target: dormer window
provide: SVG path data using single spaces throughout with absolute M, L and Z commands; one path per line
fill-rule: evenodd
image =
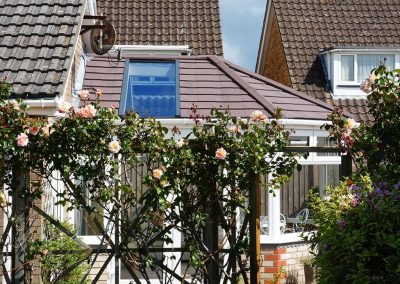
M 384 63 L 390 71 L 400 67 L 400 49 L 394 48 L 361 48 L 340 47 L 336 48 L 332 48 L 321 51 L 326 78 L 329 83 L 330 90 L 334 99 L 365 99 L 367 95 L 360 90 L 360 85 L 371 73 L 372 69 L 373 69 Z
M 149 116 L 159 118 L 173 118 L 179 115 L 179 103 L 178 88 L 179 84 L 177 68 L 178 62 L 174 61 L 130 61 L 125 65 L 124 88 L 124 94 L 122 98 L 120 112 L 122 115 L 130 111 L 138 112 L 140 116 L 146 117 Z

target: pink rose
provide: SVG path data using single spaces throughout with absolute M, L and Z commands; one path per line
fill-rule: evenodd
M 251 116 L 250 114 L 250 119 L 255 122 L 258 121 L 267 121 L 267 116 L 260 111 L 257 110 L 257 111 L 252 112 Z
M 353 129 L 355 127 L 356 123 L 354 119 L 350 118 L 348 119 L 347 119 L 344 125 L 344 128 L 349 129 Z
M 163 171 L 160 169 L 154 169 L 152 172 L 153 179 L 154 178 L 158 180 L 160 179 L 163 174 Z
M 219 160 L 224 160 L 227 154 L 227 153 L 225 149 L 221 147 L 222 148 L 218 148 L 215 153 L 215 157 Z
M 17 145 L 20 147 L 26 147 L 29 141 L 29 140 L 28 136 L 24 133 L 22 133 L 17 136 Z
M 103 95 L 103 91 L 100 89 L 96 89 L 95 95 L 98 97 L 101 97 Z
M 110 152 L 114 153 L 118 153 L 119 152 L 121 148 L 120 144 L 118 140 L 113 140 L 115 141 L 111 141 L 108 145 L 108 148 Z
M 54 129 L 51 129 L 51 124 L 49 124 L 47 125 L 42 127 L 41 130 L 43 132 L 43 136 L 46 138 L 48 138 L 50 134 L 54 132 Z
M 362 91 L 368 94 L 369 93 L 372 91 L 372 85 L 373 83 L 371 79 L 369 78 L 366 79 L 366 80 L 361 83 L 360 88 Z
M 230 127 L 229 130 L 232 134 L 235 134 L 240 132 L 240 128 L 239 127 L 235 125 L 235 126 Z
M 89 104 L 84 107 L 80 108 L 76 111 L 76 116 L 80 118 L 93 118 L 96 114 L 97 111 L 93 105 Z
M 29 128 L 29 133 L 33 135 L 34 136 L 36 136 L 38 134 L 39 130 L 40 130 L 38 126 L 33 126 Z
M 66 113 L 70 111 L 72 107 L 72 105 L 68 102 L 64 100 L 60 100 L 58 101 L 57 102 L 57 107 L 59 112 L 62 113 Z
M 88 90 L 81 90 L 77 92 L 77 93 L 79 97 L 82 101 L 85 101 L 89 99 L 90 94 Z
M 19 111 L 20 109 L 20 107 L 19 103 L 15 100 L 10 100 L 9 103 L 12 107 L 13 109 Z

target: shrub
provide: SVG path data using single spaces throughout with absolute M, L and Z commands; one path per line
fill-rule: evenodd
M 76 242 L 73 239 L 62 232 L 56 227 L 46 222 L 44 228 L 44 235 L 41 239 L 39 238 L 29 244 L 30 250 L 29 257 L 31 258 L 38 257 L 41 265 L 41 276 L 43 283 L 54 283 L 62 274 L 61 282 L 58 283 L 71 284 L 90 283 L 88 279 L 82 282 L 89 266 L 84 262 L 83 262 L 75 268 L 69 271 L 75 264 L 87 258 L 87 252 Z M 62 225 L 72 231 L 72 226 L 64 221 Z
M 317 248 L 316 260 L 319 283 L 397 283 L 400 278 L 400 215 L 400 186 L 399 182 L 400 166 L 400 87 L 399 78 L 400 70 L 389 71 L 383 65 L 373 71 L 370 77 L 361 86 L 364 91 L 368 92 L 368 107 L 375 120 L 370 124 L 364 124 L 354 129 L 354 121 L 345 117 L 340 109 L 336 110 L 330 117 L 333 123 L 324 127 L 332 135 L 332 140 L 337 141 L 342 150 L 352 156 L 356 171 L 352 178 L 354 182 L 349 178 L 338 187 L 327 189 L 327 196 L 321 196 L 316 193 L 311 193 L 309 205 L 314 212 L 315 221 L 319 226 L 319 230 L 307 238 L 311 243 L 313 250 Z
M 318 267 L 318 276 L 321 283 L 395 283 L 400 277 L 400 241 L 399 237 L 400 219 L 398 212 L 400 212 L 400 194 L 399 185 L 391 186 L 386 183 L 372 183 L 369 177 L 365 177 L 353 184 L 351 180 L 342 183 L 338 188 L 327 188 L 327 196 L 321 196 L 316 193 L 311 194 L 309 203 L 314 212 L 315 221 L 319 224 L 319 229 L 309 239 L 312 244 L 312 250 L 317 246 L 319 251 L 316 256 L 316 263 Z

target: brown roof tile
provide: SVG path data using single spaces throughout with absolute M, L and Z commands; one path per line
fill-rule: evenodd
M 262 110 L 270 116 L 276 108 L 282 108 L 284 118 L 293 119 L 326 119 L 327 115 L 333 110 L 332 106 L 259 75 L 231 63 L 218 56 L 165 57 L 161 59 L 179 59 L 180 97 L 181 117 L 186 118 L 190 117 L 192 104 L 196 105 L 200 114 L 208 114 L 213 106 L 218 107 L 229 108 L 233 116 L 248 117 L 255 110 Z M 124 68 L 124 61 L 119 61 L 115 58 L 97 57 L 88 62 L 84 83 L 84 89 L 99 88 L 105 92 L 101 103 L 104 107 L 113 105 L 119 108 L 122 88 Z M 147 60 L 156 60 L 157 57 L 138 56 L 131 59 Z
M 34 0 L 30 1 L 14 0 L 1 0 L 0 5 L 0 80 L 5 80 L 13 83 L 12 92 L 14 96 L 28 98 L 51 97 L 63 94 L 66 78 L 70 67 L 75 45 L 79 36 L 78 29 L 83 17 L 83 0 Z
M 356 119 L 363 121 L 369 121 L 373 118 L 367 114 L 366 100 L 340 100 L 333 102 L 331 95 L 326 90 L 326 82 L 321 64 L 317 55 L 321 49 L 336 46 L 363 47 L 387 47 L 400 46 L 400 29 L 396 28 L 400 25 L 400 2 L 387 0 L 275 0 L 271 0 L 276 13 L 293 88 L 304 92 L 314 97 L 333 104 L 342 106 L 353 113 Z
M 117 32 L 117 44 L 124 45 L 189 45 L 193 50 L 193 55 L 204 55 L 209 54 L 222 55 L 223 51 L 218 0 L 110 0 L 97 0 L 98 12 L 103 14 L 110 18 Z

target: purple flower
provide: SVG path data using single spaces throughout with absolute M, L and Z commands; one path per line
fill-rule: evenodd
M 400 188 L 400 182 L 398 182 L 398 183 L 394 185 L 394 189 L 397 190 L 399 190 Z
M 361 190 L 361 187 L 354 184 L 352 184 L 349 188 L 351 189 L 349 190 L 355 191 L 356 191 L 356 192 Z
M 347 225 L 347 221 L 346 221 L 342 219 L 340 219 L 337 223 L 340 231 L 343 231 L 346 225 Z

